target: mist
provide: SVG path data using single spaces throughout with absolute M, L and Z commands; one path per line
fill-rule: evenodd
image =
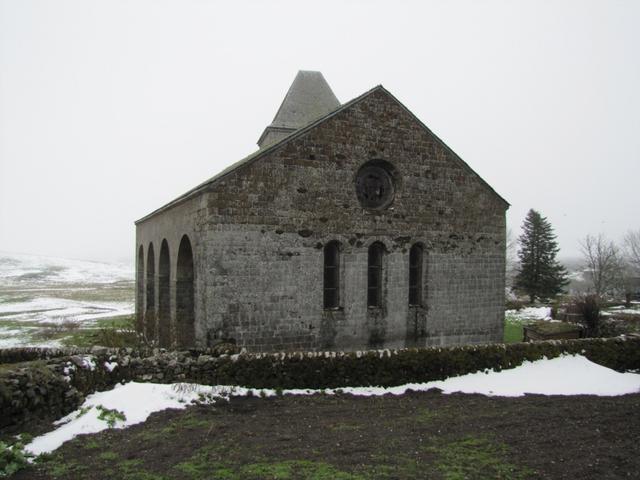
M 384 85 L 509 202 L 508 223 L 516 236 L 528 209 L 538 209 L 553 224 L 563 256 L 577 256 L 581 237 L 601 232 L 618 241 L 627 230 L 640 228 L 636 187 L 640 173 L 640 29 L 640 3 L 597 1 L 521 2 L 493 1 L 425 2 L 327 1 L 323 2 L 261 1 L 212 2 L 198 1 L 0 1 L 0 250 L 103 261 L 133 261 L 135 232 L 134 222 L 258 148 L 255 142 L 271 120 L 298 70 L 321 70 L 342 103 L 379 84 Z

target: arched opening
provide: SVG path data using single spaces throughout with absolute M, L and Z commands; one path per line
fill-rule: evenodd
M 415 244 L 410 248 L 409 261 L 409 305 L 415 306 L 419 306 L 423 304 L 422 293 L 422 287 L 423 283 L 422 279 L 423 263 L 423 247 L 419 244 Z
M 191 243 L 187 235 L 184 235 L 179 245 L 176 275 L 176 323 L 177 341 L 178 347 L 192 347 L 195 343 L 195 326 L 194 303 L 194 275 L 193 256 Z
M 368 254 L 368 278 L 367 301 L 367 305 L 370 307 L 382 307 L 382 291 L 383 265 L 384 245 L 379 242 L 375 242 L 369 247 Z
M 158 308 L 158 334 L 159 346 L 165 348 L 169 347 L 171 343 L 170 316 L 170 257 L 168 244 L 166 238 L 162 241 L 159 259 L 158 286 L 159 291 Z
M 339 247 L 339 243 L 336 241 L 331 241 L 324 247 L 324 282 L 323 286 L 324 296 L 324 309 L 334 309 L 339 307 L 340 288 Z
M 144 319 L 144 332 L 147 338 L 151 339 L 155 338 L 155 325 L 156 321 L 155 300 L 155 260 L 153 244 L 151 243 L 148 247 L 146 277 L 146 307 Z
M 136 328 L 138 332 L 143 332 L 144 305 L 144 253 L 143 246 L 140 244 L 138 251 L 136 274 Z

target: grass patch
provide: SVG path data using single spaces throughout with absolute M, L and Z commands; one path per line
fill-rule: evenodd
M 106 452 L 102 452 L 99 456 L 100 459 L 106 461 L 112 461 L 117 459 L 118 458 L 118 454 L 112 451 L 104 451 Z
M 80 322 L 66 321 L 59 323 L 54 323 L 23 321 L 0 319 L 0 329 L 18 330 L 21 331 L 18 335 L 28 342 L 49 342 L 58 341 L 65 347 L 90 347 L 96 345 L 115 348 L 134 347 L 140 347 L 142 340 L 134 329 L 134 315 L 121 315 L 113 317 L 96 320 L 88 326 Z M 13 337 L 17 335 L 13 332 L 9 335 L 3 335 L 2 330 L 0 330 L 0 338 Z
M 173 467 L 186 475 L 191 480 L 218 479 L 223 480 L 257 480 L 262 479 L 287 480 L 292 479 L 307 480 L 364 480 L 368 477 L 343 471 L 336 468 L 328 463 L 303 460 L 290 460 L 275 462 L 258 462 L 239 466 L 209 460 L 207 456 L 201 453 L 188 460 Z
M 135 348 L 143 346 L 143 340 L 135 330 L 133 314 L 124 316 L 113 317 L 96 321 L 95 324 L 87 328 L 81 328 L 63 338 L 61 341 L 65 346 L 86 347 L 90 347 L 96 345 L 113 348 L 120 348 L 131 347 Z
M 333 431 L 354 431 L 359 430 L 363 427 L 361 425 L 352 423 L 338 423 L 332 426 L 329 428 Z
M 281 479 L 302 479 L 325 480 L 364 480 L 365 477 L 353 474 L 339 470 L 327 463 L 320 462 L 293 460 L 270 463 L 258 463 L 246 465 L 240 469 L 240 478 L 253 479 L 262 479 L 266 478 Z
M 16 442 L 11 445 L 0 440 L 0 477 L 9 476 L 27 467 L 28 465 L 28 459 L 32 456 L 24 451 L 24 444 L 21 442 Z
M 60 454 L 54 454 L 50 456 L 47 456 L 38 462 L 47 467 L 47 471 L 52 477 L 65 479 L 68 478 L 81 478 L 81 474 L 89 470 L 89 466 L 79 464 L 73 461 L 71 461 L 65 458 Z
M 378 454 L 374 454 L 369 457 L 376 462 L 374 465 L 367 465 L 362 467 L 361 471 L 364 478 L 369 479 L 398 479 L 400 478 L 409 480 L 418 479 L 432 478 L 432 469 L 427 465 L 420 465 L 417 460 L 406 455 L 402 454 L 396 455 Z
M 414 417 L 412 417 L 412 420 L 419 423 L 430 423 L 437 419 L 440 413 L 432 409 L 425 408 L 418 411 Z
M 523 341 L 524 333 L 523 327 L 522 323 L 513 321 L 508 318 L 505 319 L 504 332 L 504 343 L 515 343 Z
M 546 321 L 538 321 L 529 325 L 529 327 L 534 329 L 537 332 L 541 334 L 557 334 L 580 331 L 581 327 L 575 324 L 566 322 L 558 322 Z
M 512 480 L 519 480 L 530 478 L 534 473 L 530 468 L 521 467 L 507 461 L 509 454 L 506 445 L 492 442 L 484 438 L 467 437 L 441 446 L 432 447 L 428 450 L 437 455 L 436 466 L 446 480 L 484 479 L 489 478 Z

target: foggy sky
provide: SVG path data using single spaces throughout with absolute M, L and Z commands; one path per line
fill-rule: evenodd
M 627 230 L 640 228 L 638 185 L 640 169 L 640 2 L 602 1 L 468 1 L 464 2 L 284 1 L 60 1 L 0 0 L 0 250 L 99 260 L 128 260 L 134 257 L 135 221 L 255 150 L 258 137 L 271 121 L 298 69 L 321 70 L 342 103 L 381 83 L 393 93 L 509 202 L 508 223 L 517 235 L 528 208 L 536 208 L 553 223 L 563 256 L 577 255 L 579 238 L 602 232 L 617 241 Z

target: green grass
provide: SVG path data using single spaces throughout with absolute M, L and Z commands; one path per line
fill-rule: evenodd
M 364 476 L 343 471 L 325 462 L 301 460 L 292 460 L 269 462 L 260 462 L 243 465 L 232 465 L 214 461 L 201 452 L 190 459 L 173 467 L 185 475 L 184 479 L 197 480 L 213 479 L 230 480 L 256 480 L 263 479 L 286 480 L 294 479 L 305 480 L 366 480 Z
M 462 439 L 429 449 L 437 455 L 436 466 L 446 480 L 463 480 L 484 479 L 488 478 L 510 480 L 522 480 L 531 477 L 534 472 L 530 469 L 518 466 L 508 461 L 509 453 L 505 444 L 492 442 L 485 438 L 466 437 Z
M 357 462 L 344 464 L 329 450 L 287 448 L 281 451 L 263 450 L 263 443 L 250 443 L 250 449 L 237 437 L 205 435 L 215 423 L 209 418 L 198 418 L 198 411 L 179 415 L 164 423 L 149 425 L 143 429 L 163 434 L 146 441 L 137 433 L 131 439 L 132 444 L 143 445 L 152 453 L 155 449 L 154 443 L 172 443 L 189 438 L 201 438 L 172 461 L 169 466 L 158 463 L 153 455 L 145 454 L 143 458 L 130 458 L 131 451 L 120 451 L 121 442 L 109 435 L 101 434 L 74 440 L 75 444 L 67 447 L 67 454 L 55 453 L 39 459 L 37 463 L 55 478 L 82 478 L 92 469 L 101 471 L 99 478 L 116 478 L 126 480 L 255 480 L 262 479 L 285 480 L 369 480 L 440 478 L 447 480 L 493 478 L 507 480 L 523 480 L 536 473 L 520 464 L 506 445 L 487 437 L 453 436 L 442 433 L 434 423 L 447 424 L 448 409 L 431 410 L 421 407 L 409 417 L 419 429 L 429 428 L 433 434 L 420 435 L 420 441 L 409 445 L 393 434 L 383 442 L 375 442 L 364 448 Z M 359 424 L 350 420 L 335 425 L 348 431 Z M 400 433 L 405 428 L 397 424 L 389 426 Z M 158 461 L 164 457 L 164 453 L 158 451 Z
M 63 346 L 84 347 L 90 347 L 96 345 L 111 347 L 137 347 L 139 340 L 134 331 L 134 315 L 123 315 L 98 320 L 88 326 L 84 326 L 76 322 L 65 322 L 58 324 L 21 321 L 0 319 L 0 328 L 19 330 L 21 336 L 33 342 L 42 342 L 59 341 Z M 4 337 L 0 329 L 0 338 Z M 11 336 L 16 335 L 12 332 Z
M 115 460 L 118 458 L 118 454 L 112 451 L 105 451 L 100 454 L 99 457 L 101 460 L 110 461 Z
M 570 332 L 574 332 L 581 329 L 572 323 L 558 322 L 542 321 L 538 321 L 531 324 L 530 326 L 535 328 L 536 331 L 542 334 L 556 334 Z
M 89 347 L 95 345 L 118 348 L 127 347 L 135 347 L 139 345 L 139 339 L 135 333 L 134 324 L 134 317 L 130 315 L 98 320 L 92 327 L 76 329 L 61 340 L 64 346 Z
M 511 343 L 522 342 L 524 334 L 523 325 L 519 322 L 515 322 L 508 319 L 505 319 L 504 332 L 504 343 Z
M 16 313 L 25 315 L 21 318 L 31 318 L 29 314 L 51 310 L 47 308 L 35 310 L 17 312 L 0 312 L 0 339 L 10 337 L 20 339 L 22 343 L 31 343 L 46 344 L 57 342 L 64 346 L 88 347 L 110 341 L 115 344 L 103 346 L 124 347 L 133 346 L 137 339 L 135 335 L 128 335 L 121 333 L 117 335 L 104 335 L 105 330 L 123 329 L 133 324 L 131 315 L 121 315 L 89 322 L 64 321 L 58 324 L 26 320 L 16 320 Z M 63 289 L 55 285 L 48 287 L 37 284 L 29 284 L 19 288 L 0 286 L 0 303 L 28 302 L 41 297 L 51 297 L 59 299 L 88 302 L 124 302 L 133 304 L 135 295 L 134 282 L 126 280 L 105 285 L 99 284 L 65 284 Z M 18 334 L 3 335 L 3 329 L 19 330 Z
M 330 427 L 331 430 L 336 432 L 343 431 L 352 431 L 359 430 L 363 427 L 361 425 L 353 423 L 336 423 Z

